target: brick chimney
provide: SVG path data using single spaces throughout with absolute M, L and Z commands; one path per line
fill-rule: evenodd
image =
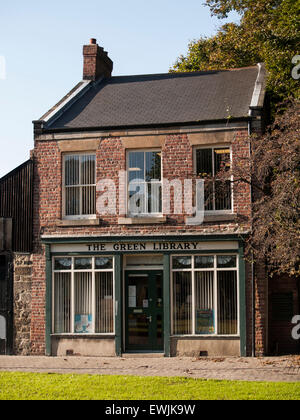
M 111 77 L 113 68 L 113 64 L 112 60 L 108 57 L 108 53 L 103 50 L 103 48 L 98 46 L 96 39 L 92 38 L 89 45 L 85 45 L 83 48 L 84 63 L 83 72 L 83 80 L 91 80 L 95 81 L 102 77 L 109 78 Z

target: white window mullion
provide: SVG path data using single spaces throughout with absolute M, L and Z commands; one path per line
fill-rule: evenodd
M 196 300 L 195 287 L 195 280 L 194 261 L 194 257 L 192 257 L 192 334 L 195 335 L 196 331 L 196 305 L 195 298 Z
M 217 257 L 215 254 L 214 259 L 214 299 L 215 317 L 215 334 L 218 335 L 218 289 L 217 270 Z
M 213 211 L 217 210 L 216 209 L 216 192 L 215 181 L 214 179 L 213 186 Z M 213 177 L 215 177 L 215 150 L 216 149 L 212 148 L 212 167 Z
M 74 327 L 75 323 L 75 294 L 74 275 L 74 258 L 72 258 L 72 262 L 71 281 L 71 331 L 74 335 L 75 329 Z
M 95 280 L 95 258 L 93 258 L 92 261 L 93 266 L 92 264 L 93 269 L 92 274 L 92 330 L 94 334 L 96 330 L 96 328 L 95 330 L 96 320 L 96 299 Z

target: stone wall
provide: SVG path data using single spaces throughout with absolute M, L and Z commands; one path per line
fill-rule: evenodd
M 28 254 L 15 254 L 14 259 L 14 354 L 19 355 L 29 355 L 31 351 L 30 337 L 31 321 L 32 286 L 32 255 Z

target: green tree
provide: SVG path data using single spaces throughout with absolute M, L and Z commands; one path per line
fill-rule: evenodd
M 230 12 L 235 11 L 241 15 L 240 24 L 229 23 L 222 26 L 214 37 L 208 38 L 201 38 L 190 43 L 187 56 L 179 56 L 174 66 L 170 71 L 175 72 L 217 70 L 242 67 L 264 62 L 268 71 L 268 91 L 271 97 L 271 101 L 275 104 L 284 100 L 288 97 L 300 97 L 299 81 L 292 78 L 292 70 L 295 65 L 292 61 L 293 57 L 300 53 L 300 2 L 296 0 L 206 0 L 206 4 L 210 7 L 211 13 L 221 19 L 227 17 Z

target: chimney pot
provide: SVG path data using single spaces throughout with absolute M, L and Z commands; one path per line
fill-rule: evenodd
M 90 44 L 92 45 L 96 45 L 97 44 L 97 40 L 95 38 L 91 38 L 90 40 Z

